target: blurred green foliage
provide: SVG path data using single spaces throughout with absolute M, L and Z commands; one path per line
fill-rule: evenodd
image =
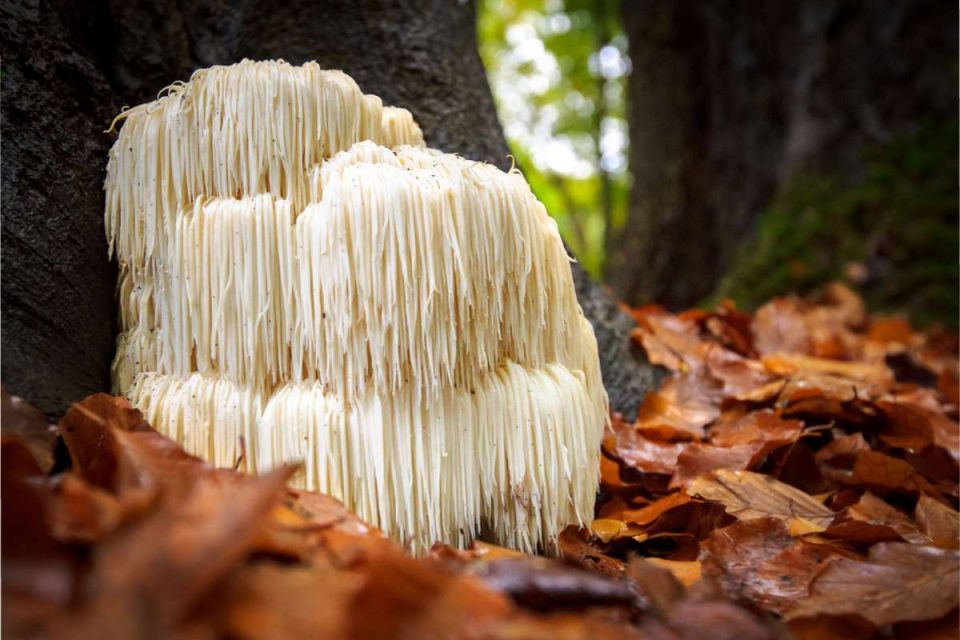
M 602 276 L 604 235 L 609 227 L 624 224 L 629 191 L 627 167 L 627 127 L 625 117 L 625 79 L 630 68 L 616 0 L 480 0 L 478 16 L 478 31 L 481 54 L 488 72 L 502 124 L 514 156 L 537 196 L 556 220 L 564 239 L 587 271 L 598 278 Z
M 861 291 L 872 310 L 907 312 L 921 326 L 934 321 L 956 327 L 958 320 L 958 196 L 957 121 L 945 126 L 929 126 L 866 154 L 864 178 L 851 185 L 825 173 L 800 175 L 789 182 L 762 217 L 755 239 L 747 244 L 719 287 L 715 298 L 730 297 L 746 308 L 753 308 L 771 297 L 789 291 L 805 291 L 831 280 L 847 280 Z

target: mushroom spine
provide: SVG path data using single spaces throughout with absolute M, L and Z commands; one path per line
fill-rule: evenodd
M 590 520 L 599 470 L 599 443 L 608 413 L 593 332 L 577 303 L 568 259 L 555 225 L 520 174 L 426 148 L 412 114 L 364 94 L 345 73 L 275 61 L 242 63 L 198 71 L 154 102 L 126 111 L 107 167 L 105 216 L 110 250 L 119 262 L 120 333 L 113 369 L 115 392 L 127 394 L 156 427 L 213 463 L 262 471 L 289 460 L 303 460 L 300 485 L 336 496 L 363 517 L 418 551 L 439 540 L 464 546 L 485 528 L 503 544 L 529 550 L 550 542 L 564 525 Z

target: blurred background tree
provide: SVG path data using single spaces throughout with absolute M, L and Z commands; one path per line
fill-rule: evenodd
M 905 311 L 921 322 L 936 320 L 956 326 L 958 310 L 957 141 L 958 83 L 958 4 L 931 0 L 890 0 L 880 5 L 862 0 L 784 0 L 770 4 L 745 0 L 621 0 L 479 0 L 480 48 L 510 146 L 537 194 L 557 220 L 566 241 L 586 269 L 630 305 L 656 301 L 675 308 L 706 303 L 728 295 L 747 308 L 785 291 L 803 291 L 838 277 L 858 286 L 874 309 Z
M 587 271 L 597 279 L 603 275 L 605 233 L 625 221 L 629 187 L 627 164 L 626 78 L 630 70 L 626 39 L 621 26 L 618 1 L 611 0 L 481 0 L 478 18 L 480 48 L 506 135 L 514 155 L 536 193 L 558 223 L 565 240 Z

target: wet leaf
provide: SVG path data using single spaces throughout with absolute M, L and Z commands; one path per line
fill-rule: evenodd
M 795 540 L 787 530 L 782 520 L 767 517 L 742 521 L 714 532 L 704 544 L 703 573 L 717 581 L 728 596 L 779 613 L 789 610 L 797 600 L 808 595 L 810 583 L 822 567 L 828 555 L 823 549 Z
M 933 620 L 944 616 L 957 606 L 960 589 L 958 574 L 960 555 L 957 551 L 900 543 L 880 543 L 872 547 L 867 561 L 857 561 L 844 558 L 833 558 L 811 585 L 811 596 L 801 601 L 787 615 L 788 619 L 823 615 L 857 615 L 878 626 L 904 621 Z

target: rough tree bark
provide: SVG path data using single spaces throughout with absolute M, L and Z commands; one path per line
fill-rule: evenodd
M 944 122 L 957 117 L 957 4 L 927 0 L 891 0 L 882 4 L 843 0 L 786 0 L 774 2 L 739 0 L 658 2 L 643 0 L 621 4 L 633 68 L 629 81 L 631 166 L 634 181 L 631 208 L 625 229 L 608 237 L 607 278 L 619 296 L 631 304 L 655 300 L 678 308 L 692 305 L 711 293 L 738 250 L 740 240 L 750 237 L 759 216 L 779 188 L 800 170 L 825 170 L 842 177 L 855 178 L 862 169 L 863 149 L 927 121 Z
M 197 68 L 252 59 L 282 58 L 294 64 L 315 58 L 324 67 L 344 69 L 366 91 L 413 112 L 431 146 L 506 167 L 508 152 L 476 46 L 473 4 L 444 0 L 272 1 L 264 0 L 147 0 L 49 3 L 32 0 L 2 6 L 3 76 L 3 331 L 4 381 L 11 392 L 31 399 L 52 415 L 88 393 L 109 388 L 109 366 L 115 333 L 114 269 L 107 259 L 102 220 L 104 167 L 112 136 L 102 133 L 121 106 L 141 103 L 175 80 L 185 80 Z M 657 371 L 632 356 L 628 334 L 632 320 L 575 264 L 574 272 L 581 301 L 597 332 L 605 381 L 614 408 L 632 415 L 644 391 L 654 382 Z

